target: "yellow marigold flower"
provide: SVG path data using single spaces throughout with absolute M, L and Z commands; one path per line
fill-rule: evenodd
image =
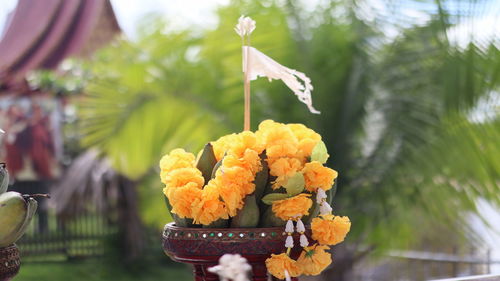
M 238 210 L 242 209 L 244 204 L 244 199 L 245 195 L 242 194 L 235 186 L 231 185 L 221 185 L 223 186 L 219 186 L 219 190 L 222 200 L 223 200 L 227 210 L 229 216 L 233 217 L 237 215 Z
M 230 216 L 235 216 L 238 210 L 243 207 L 243 200 L 246 195 L 244 189 L 241 185 L 246 183 L 239 183 L 236 181 L 230 181 L 228 178 L 227 180 L 226 173 L 211 180 L 208 185 L 216 187 L 218 191 L 220 196 L 226 207 L 227 211 Z M 226 181 L 223 181 L 225 177 Z
M 301 160 L 305 160 L 308 158 L 307 157 L 311 156 L 312 152 L 312 151 L 319 141 L 308 138 L 299 140 L 298 147 L 297 157 L 303 159 Z
M 217 161 L 220 161 L 223 157 L 226 152 L 231 148 L 232 144 L 236 142 L 237 140 L 237 135 L 235 134 L 231 134 L 219 138 L 219 139 L 211 143 L 213 147 L 215 157 L 216 157 Z
M 225 205 L 220 199 L 220 194 L 217 186 L 212 184 L 208 184 L 203 190 L 201 201 L 192 205 L 192 215 L 195 223 L 200 224 L 207 225 L 219 219 L 228 219 L 228 214 Z
M 344 241 L 345 237 L 350 230 L 351 222 L 347 216 L 339 217 L 341 216 L 324 215 L 313 219 L 311 224 L 312 232 L 312 238 L 317 241 L 321 244 L 326 245 L 334 245 Z
M 311 163 L 306 163 L 302 171 L 304 176 L 305 182 L 305 187 L 308 191 L 313 192 L 317 191 L 318 188 L 322 188 L 324 191 L 331 189 L 335 179 L 337 178 L 338 174 L 335 170 L 329 168 L 324 166 L 319 162 L 315 161 L 309 162 Z
M 190 182 L 195 183 L 201 188 L 204 184 L 204 179 L 202 175 L 201 171 L 195 168 L 179 168 L 169 172 L 165 174 L 164 183 L 171 187 L 180 187 L 185 185 Z
M 299 257 L 297 261 L 297 265 L 302 269 L 302 273 L 306 275 L 318 275 L 333 262 L 330 253 L 328 253 L 329 248 L 328 246 L 320 245 L 315 244 L 315 245 L 309 247 L 305 247 L 304 250 Z
M 271 120 L 264 120 L 259 126 L 259 130 L 254 134 L 257 136 L 259 143 L 265 145 L 266 153 L 269 158 L 289 157 L 293 157 L 296 155 L 297 151 L 298 140 L 290 128 L 285 125 L 281 123 L 277 123 Z
M 309 194 L 302 193 L 298 195 L 290 198 L 274 201 L 272 206 L 272 210 L 277 217 L 283 220 L 293 219 L 295 220 L 305 215 L 309 215 L 309 209 L 312 207 L 313 201 L 308 197 L 312 196 Z
M 276 160 L 272 161 L 268 161 L 270 165 L 270 175 L 277 177 L 273 184 L 272 189 L 276 189 L 284 185 L 288 180 L 288 178 L 294 175 L 302 169 L 302 165 L 301 161 L 295 158 L 290 158 L 284 157 L 286 158 L 280 158 Z
M 321 142 L 321 136 L 317 133 L 302 124 L 287 124 L 287 127 L 289 127 L 298 140 L 298 144 L 297 146 L 298 150 L 297 153 L 297 157 L 305 161 L 307 157 L 311 155 L 313 149 L 320 140 Z
M 313 130 L 309 128 L 302 124 L 287 124 L 287 127 L 289 127 L 298 140 L 311 139 L 311 140 L 320 141 L 321 139 L 321 135 L 320 135 Z
M 259 154 L 264 150 L 264 145 L 258 142 L 256 135 L 252 132 L 248 131 L 244 131 L 244 132 L 237 134 L 233 141 L 229 146 L 229 153 L 237 157 L 238 158 L 242 158 L 247 150 L 252 150 Z
M 258 131 L 263 132 L 271 130 L 275 127 L 280 125 L 281 123 L 276 122 L 270 119 L 268 119 L 261 122 L 258 127 Z
M 245 169 L 249 171 L 254 174 L 260 171 L 262 167 L 260 162 L 261 160 L 258 153 L 253 150 L 247 149 L 242 156 L 242 158 L 239 158 L 231 154 L 226 156 L 223 161 L 223 167 L 240 167 Z
M 237 186 L 239 191 L 243 194 L 249 194 L 254 192 L 255 186 L 253 185 L 253 181 L 256 175 L 252 173 L 252 171 L 246 169 L 238 166 L 230 167 L 226 167 L 222 166 L 217 173 L 215 178 L 220 178 L 220 185 L 232 185 Z
M 174 189 L 168 198 L 172 208 L 171 212 L 176 214 L 182 218 L 191 218 L 192 216 L 191 209 L 192 211 L 192 206 L 198 204 L 201 200 L 203 191 L 197 184 L 190 182 L 184 186 L 180 187 Z
M 162 171 L 169 171 L 180 168 L 193 167 L 195 162 L 195 158 L 194 154 L 186 152 L 184 149 L 174 149 L 168 154 L 162 157 L 160 161 L 159 165 Z
M 297 266 L 297 262 L 284 253 L 278 255 L 272 254 L 270 258 L 266 259 L 266 265 L 268 272 L 272 274 L 275 277 L 279 279 L 285 279 L 286 275 L 285 274 L 285 270 L 288 271 L 289 277 L 296 277 L 301 274 L 301 270 L 299 266 Z

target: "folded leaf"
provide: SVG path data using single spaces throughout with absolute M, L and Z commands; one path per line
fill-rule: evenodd
M 211 173 L 211 178 L 215 178 L 216 177 L 216 173 L 218 169 L 222 166 L 222 163 L 224 159 L 224 156 L 222 159 L 215 164 Z
M 287 182 L 284 186 L 288 195 L 290 196 L 294 196 L 300 193 L 304 190 L 305 182 L 304 175 L 300 172 L 296 172 L 293 176 L 289 178 Z
M 268 194 L 262 198 L 262 202 L 263 202 L 268 205 L 272 205 L 273 202 L 278 200 L 282 200 L 288 198 L 289 196 L 288 194 L 278 193 L 272 193 Z
M 322 140 L 315 145 L 311 154 L 311 161 L 317 161 L 323 164 L 326 163 L 326 162 L 329 157 L 325 143 Z
M 215 165 L 217 164 L 217 161 L 214 154 L 213 147 L 211 143 L 207 143 L 204 148 L 202 153 L 197 163 L 196 168 L 200 170 L 205 180 L 205 184 L 207 184 L 210 179 L 211 179 L 213 170 Z

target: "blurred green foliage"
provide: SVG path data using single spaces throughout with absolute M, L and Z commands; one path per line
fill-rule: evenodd
M 19 281 L 59 280 L 86 281 L 117 280 L 125 281 L 142 280 L 146 281 L 164 280 L 166 276 L 169 280 L 188 281 L 193 280 L 190 271 L 185 265 L 177 263 L 175 264 L 164 264 L 155 266 L 143 267 L 142 270 L 132 273 L 129 268 L 124 268 L 116 266 L 112 267 L 107 264 L 96 261 L 75 261 L 64 263 L 35 263 L 23 264 L 19 273 L 14 280 Z
M 483 198 L 500 205 L 499 189 L 500 161 L 498 110 L 491 118 L 475 122 L 473 113 L 479 103 L 498 93 L 499 87 L 500 52 L 492 41 L 480 47 L 471 42 L 465 49 L 451 42 L 446 35 L 453 18 L 436 2 L 440 9 L 424 24 L 403 26 L 395 38 L 388 38 L 381 23 L 362 19 L 357 12 L 359 2 L 342 1 L 323 4 L 312 10 L 303 10 L 291 1 L 235 1 L 218 10 L 219 23 L 215 29 L 179 30 L 171 28 L 166 20 L 151 16 L 143 22 L 136 41 L 120 40 L 99 53 L 83 67 L 91 74 L 84 91 L 86 95 L 78 104 L 84 136 L 83 145 L 98 147 L 118 171 L 141 182 L 141 203 L 146 222 L 159 227 L 168 219 L 156 168 L 161 155 L 178 146 L 196 153 L 207 142 L 227 133 L 241 131 L 243 121 L 243 91 L 241 67 L 241 43 L 233 28 L 240 14 L 251 15 L 257 22 L 257 28 L 252 35 L 252 45 L 284 65 L 303 71 L 311 77 L 314 86 L 313 103 L 322 115 L 311 115 L 283 83 L 262 79 L 252 83 L 252 128 L 264 119 L 303 123 L 321 133 L 332 157 L 328 164 L 339 171 L 338 193 L 333 205 L 337 213 L 350 216 L 353 225 L 349 241 L 359 245 L 374 245 L 381 249 L 388 247 L 404 248 L 448 226 L 448 233 L 470 234 L 465 214 L 476 211 L 476 199 Z M 439 234 L 442 240 L 446 241 L 447 235 Z

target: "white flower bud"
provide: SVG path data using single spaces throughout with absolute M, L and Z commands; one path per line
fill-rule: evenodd
M 287 248 L 292 248 L 294 247 L 294 243 L 293 238 L 292 236 L 288 236 L 286 239 L 285 246 Z
M 303 233 L 300 237 L 300 245 L 301 247 L 305 247 L 309 246 L 309 243 L 307 238 Z
M 299 219 L 296 224 L 296 228 L 297 232 L 302 233 L 300 232 L 305 232 L 305 227 L 302 221 Z
M 294 231 L 294 227 L 293 222 L 292 220 L 288 220 L 285 228 L 285 232 L 289 233 L 293 233 Z
M 321 188 L 320 187 L 317 191 L 316 202 L 319 204 L 321 204 L 322 200 L 327 198 L 326 192 Z
M 320 206 L 320 214 L 324 215 L 329 214 L 331 214 L 332 210 L 331 206 L 326 202 L 323 202 Z

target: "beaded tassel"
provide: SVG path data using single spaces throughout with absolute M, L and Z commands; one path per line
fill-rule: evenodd
M 300 246 L 304 248 L 305 247 L 309 246 L 309 242 L 305 234 L 305 227 L 300 218 L 297 222 L 296 229 L 296 230 L 300 235 Z

